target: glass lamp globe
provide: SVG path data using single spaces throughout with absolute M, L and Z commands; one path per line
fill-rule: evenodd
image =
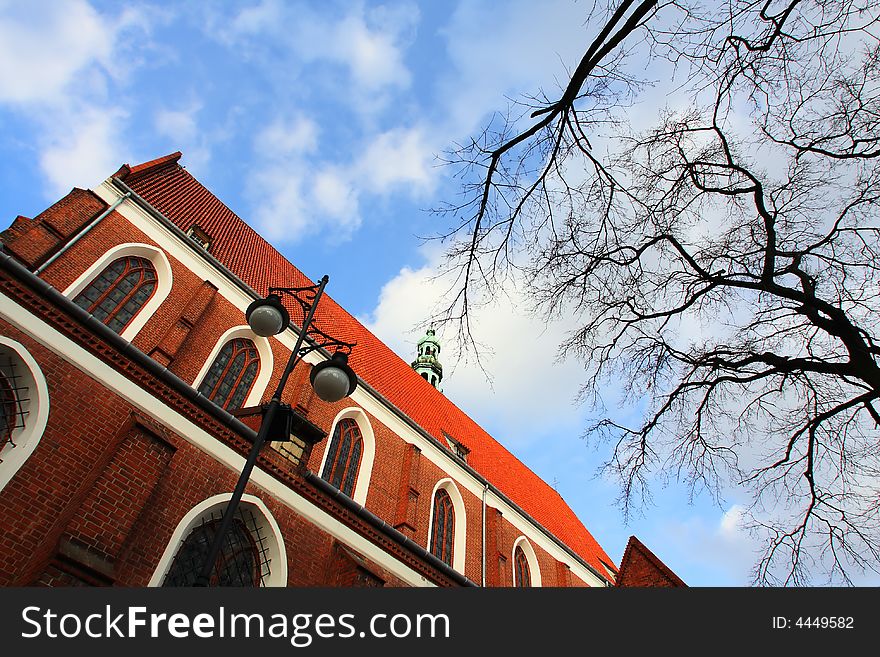
M 277 295 L 271 294 L 264 300 L 257 300 L 251 303 L 246 312 L 246 319 L 252 330 L 259 336 L 267 337 L 281 333 L 289 325 L 289 315 Z
M 324 401 L 331 402 L 336 402 L 348 396 L 355 390 L 357 383 L 357 377 L 347 363 L 347 354 L 336 352 L 331 359 L 318 364 L 313 367 L 310 377 L 311 384 L 317 396 Z

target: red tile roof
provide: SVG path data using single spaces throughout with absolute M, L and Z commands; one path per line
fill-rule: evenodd
M 442 444 L 444 431 L 469 447 L 468 464 L 522 509 L 601 573 L 605 573 L 602 563 L 613 564 L 611 560 L 559 494 L 488 434 L 473 420 L 420 376 L 403 360 L 326 294 L 318 309 L 316 320 L 319 326 L 332 327 L 332 336 L 357 344 L 349 363 L 362 379 Z M 124 165 L 116 174 L 132 189 L 184 232 L 196 224 L 212 237 L 211 254 L 259 294 L 266 294 L 269 286 L 286 287 L 309 285 L 313 283 L 255 231 L 236 215 L 178 163 L 182 153 L 178 152 L 137 166 Z

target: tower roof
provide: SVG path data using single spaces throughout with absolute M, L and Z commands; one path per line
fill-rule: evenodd
M 417 342 L 418 346 L 422 345 L 429 342 L 435 345 L 440 349 L 440 344 L 439 340 L 435 336 L 435 330 L 432 328 L 428 328 L 426 334 Z
M 319 325 L 331 327 L 334 337 L 358 344 L 350 356 L 350 365 L 364 381 L 441 443 L 445 431 L 469 446 L 468 465 L 496 487 L 507 497 L 602 574 L 606 572 L 604 565 L 613 562 L 559 494 L 439 391 L 430 385 L 403 360 L 326 293 L 316 313 Z M 141 197 L 185 232 L 196 225 L 212 236 L 211 255 L 260 294 L 266 295 L 269 287 L 306 286 L 313 282 L 180 165 L 180 152 L 139 165 L 123 165 L 116 175 Z M 435 339 L 427 334 L 424 339 Z

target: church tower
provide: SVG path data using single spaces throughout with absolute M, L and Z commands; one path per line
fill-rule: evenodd
M 433 386 L 442 392 L 442 390 L 439 386 L 442 379 L 442 366 L 439 360 L 440 344 L 435 336 L 435 332 L 433 328 L 429 328 L 426 333 L 420 340 L 417 346 L 417 359 L 411 363 L 412 368 L 424 378 Z

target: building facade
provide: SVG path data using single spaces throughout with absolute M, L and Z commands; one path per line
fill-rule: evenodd
M 310 286 L 310 281 L 180 165 L 180 152 L 141 165 L 125 166 L 92 190 L 76 189 L 35 218 L 18 217 L 2 235 L 0 282 L 0 585 L 190 585 L 197 572 L 260 424 L 261 416 L 297 341 L 296 325 L 269 339 L 253 334 L 244 318 L 247 307 L 274 287 Z M 421 345 L 422 370 L 414 370 L 326 294 L 317 309 L 316 324 L 333 336 L 356 345 L 349 360 L 360 381 L 352 396 L 333 404 L 318 399 L 309 383 L 309 369 L 331 355 L 320 349 L 308 354 L 293 372 L 282 399 L 302 422 L 292 436 L 273 435 L 261 453 L 212 576 L 212 584 L 282 586 L 613 586 L 617 567 L 561 497 L 441 393 L 426 372 L 440 372 L 433 336 Z

